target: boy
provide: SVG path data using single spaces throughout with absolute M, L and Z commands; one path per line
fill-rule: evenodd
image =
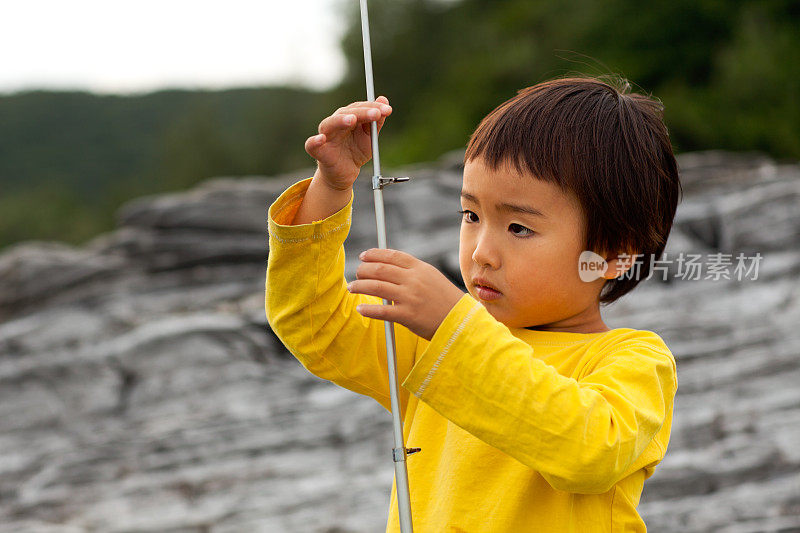
M 309 372 L 376 400 L 390 410 L 383 320 L 394 321 L 405 443 L 423 450 L 407 459 L 413 523 L 416 532 L 645 532 L 645 525 L 636 510 L 644 483 L 664 456 L 668 444 L 677 379 L 675 361 L 662 339 L 652 331 L 606 327 L 598 308 L 631 291 L 652 265 L 632 258 L 661 257 L 681 192 L 677 168 L 658 103 L 644 96 L 625 93 L 597 79 L 567 77 L 526 88 L 485 117 L 469 140 L 464 165 L 459 259 L 466 295 L 434 267 L 402 251 L 371 249 L 362 253 L 356 279 L 348 285 L 344 278 L 344 241 L 349 230 L 354 182 L 361 166 L 371 158 L 369 122 L 377 119 L 380 128 L 391 111 L 386 98 L 350 104 L 325 119 L 304 147 L 319 162 L 315 175 L 290 187 L 269 208 L 270 247 L 265 300 L 269 324 Z M 583 251 L 593 251 L 607 261 L 601 273 L 585 282 L 578 270 Z M 399 531 L 395 485 L 392 486 L 387 532 Z M 636 277 L 626 276 L 635 264 L 642 269 Z M 380 306 L 380 297 L 394 302 L 392 306 Z

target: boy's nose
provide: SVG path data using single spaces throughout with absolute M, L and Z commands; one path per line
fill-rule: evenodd
M 475 249 L 472 255 L 472 260 L 481 267 L 487 267 L 493 269 L 497 269 L 500 265 L 500 260 L 499 255 L 496 249 L 487 238 L 482 238 L 477 241 Z

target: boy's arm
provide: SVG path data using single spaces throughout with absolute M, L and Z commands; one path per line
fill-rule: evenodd
M 674 359 L 664 344 L 642 339 L 633 339 L 608 352 L 579 380 L 563 376 L 553 367 L 534 357 L 533 348 L 513 335 L 506 326 L 494 319 L 481 304 L 466 294 L 449 313 L 403 382 L 403 386 L 443 416 L 480 439 L 539 472 L 556 489 L 579 493 L 603 493 L 628 474 L 637 459 L 651 465 L 663 458 L 677 384 Z M 653 457 L 640 457 L 665 423 L 666 430 Z
M 272 329 L 293 355 L 312 373 L 353 391 L 372 397 L 390 411 L 384 323 L 360 316 L 354 309 L 359 303 L 380 304 L 380 299 L 373 296 L 349 294 L 344 276 L 345 256 L 343 244 L 351 226 L 352 192 L 341 208 L 331 214 L 312 207 L 316 203 L 312 194 L 307 198 L 313 179 L 305 179 L 288 188 L 269 208 L 269 251 L 266 280 L 265 307 L 268 321 Z M 406 375 L 411 367 L 418 337 L 401 325 L 395 324 L 398 375 Z M 405 406 L 410 393 L 400 388 L 400 404 Z M 302 219 L 304 206 L 310 223 L 296 224 Z M 320 205 L 339 206 L 335 201 L 324 200 Z

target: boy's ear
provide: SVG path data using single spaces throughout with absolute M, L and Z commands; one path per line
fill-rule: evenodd
M 637 257 L 637 253 L 632 251 L 627 252 L 621 252 L 617 254 L 604 254 L 606 262 L 608 266 L 602 277 L 606 279 L 613 279 L 619 277 L 630 269 L 633 265 Z

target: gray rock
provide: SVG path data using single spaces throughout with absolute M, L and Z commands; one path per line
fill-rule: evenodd
M 23 242 L 0 255 L 0 520 L 1 532 L 370 532 L 383 530 L 392 480 L 390 415 L 376 403 L 312 376 L 285 351 L 266 325 L 263 296 L 267 253 L 266 210 L 279 193 L 311 170 L 296 175 L 213 179 L 188 192 L 138 198 L 118 210 L 118 228 L 78 248 L 58 243 Z M 679 156 L 685 195 L 666 249 L 666 269 L 603 311 L 607 325 L 651 329 L 663 336 L 678 360 L 679 386 L 669 451 L 646 485 L 639 509 L 651 530 L 662 532 L 800 532 L 800 283 L 800 167 L 755 154 L 704 152 Z M 435 163 L 394 170 L 391 175 L 411 175 L 413 181 L 384 189 L 389 244 L 434 264 L 458 283 L 458 199 L 463 151 L 454 151 Z M 372 192 L 366 171 L 357 184 L 352 228 L 346 246 L 348 279 L 354 277 L 358 252 L 377 245 Z M 713 255 L 730 261 L 727 277 L 704 270 L 693 280 L 676 261 L 683 254 L 701 255 L 705 269 Z M 737 253 L 750 257 L 760 252 L 757 275 L 733 276 Z

